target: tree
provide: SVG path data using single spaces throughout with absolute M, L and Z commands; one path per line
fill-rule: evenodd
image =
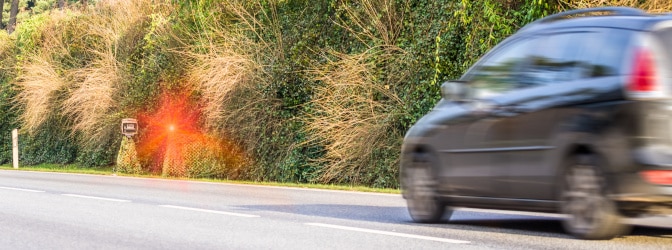
M 4 28 L 3 23 L 2 25 L 2 20 L 4 9 L 4 0 L 0 0 L 0 28 Z
M 15 30 L 16 22 L 16 17 L 18 13 L 18 9 L 19 1 L 17 0 L 12 0 L 12 2 L 10 8 L 10 17 L 9 22 L 7 28 L 8 33 L 10 33 L 10 34 Z

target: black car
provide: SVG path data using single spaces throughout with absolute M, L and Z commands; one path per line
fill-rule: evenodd
M 529 24 L 491 50 L 458 80 L 442 84 L 442 99 L 407 132 L 402 148 L 400 179 L 411 217 L 417 222 L 432 223 L 450 215 L 452 207 L 465 207 L 559 213 L 568 215 L 564 225 L 568 232 L 582 239 L 609 239 L 628 232 L 629 226 L 621 222 L 624 217 L 672 214 L 672 15 L 652 15 L 638 9 L 621 7 L 605 7 L 570 11 L 552 15 Z

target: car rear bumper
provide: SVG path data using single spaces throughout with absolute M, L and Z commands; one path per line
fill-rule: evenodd
M 622 211 L 627 214 L 657 214 L 672 215 L 672 185 L 658 185 L 647 182 L 639 173 L 630 173 L 628 174 L 622 174 L 615 176 L 611 179 L 616 185 L 610 198 L 618 203 Z
M 637 202 L 654 203 L 667 204 L 672 206 L 672 196 L 659 195 L 643 194 L 620 194 L 618 195 L 612 195 L 612 199 L 622 202 Z

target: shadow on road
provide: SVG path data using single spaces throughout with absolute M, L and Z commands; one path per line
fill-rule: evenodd
M 517 215 L 482 212 L 470 212 L 456 211 L 450 220 L 445 220 L 436 224 L 421 224 L 413 223 L 405 207 L 387 207 L 351 205 L 317 204 L 309 204 L 305 205 L 252 205 L 240 207 L 252 210 L 269 211 L 302 215 L 373 222 L 404 224 L 412 224 L 419 226 L 456 229 L 483 232 L 489 232 L 560 238 L 573 238 L 564 232 L 560 218 L 537 216 Z M 629 236 L 641 236 L 672 239 L 672 228 L 663 228 L 643 226 L 635 226 Z
M 295 214 L 313 216 L 364 221 L 376 222 L 399 223 L 406 223 L 410 221 L 406 207 L 390 207 L 368 206 L 355 205 L 313 204 L 305 205 L 261 205 L 239 206 L 241 207 L 253 210 L 269 211 Z
M 449 221 L 445 221 L 439 226 L 454 228 L 450 225 L 460 226 L 463 229 L 477 231 L 510 233 L 527 235 L 553 237 L 558 238 L 574 238 L 566 233 L 562 225 L 562 219 L 549 217 L 537 216 L 513 215 L 509 215 L 493 213 L 467 213 L 466 215 L 456 212 L 456 216 Z M 672 239 L 672 224 L 670 228 L 641 225 L 634 225 L 632 231 L 624 237 L 640 236 Z M 478 214 L 485 219 L 478 219 Z
M 639 226 L 635 226 L 632 231 L 629 235 L 632 236 L 643 236 L 654 237 L 672 239 L 672 228 L 665 228 L 651 227 Z
M 479 231 L 523 234 L 527 235 L 561 237 L 571 238 L 565 235 L 560 219 L 532 218 L 527 218 L 523 219 L 517 218 L 508 219 L 504 218 L 499 218 L 497 219 L 464 219 L 450 220 L 450 222 L 445 222 L 447 225 L 460 226 L 461 229 Z

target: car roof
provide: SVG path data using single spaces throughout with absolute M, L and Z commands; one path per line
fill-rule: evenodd
M 573 28 L 599 27 L 628 29 L 635 30 L 647 30 L 657 23 L 663 21 L 672 20 L 672 14 L 656 15 L 650 14 L 638 9 L 626 7 L 603 7 L 599 8 L 594 8 L 573 10 L 554 14 L 538 20 L 527 25 L 517 32 L 519 34 L 525 34 Z

